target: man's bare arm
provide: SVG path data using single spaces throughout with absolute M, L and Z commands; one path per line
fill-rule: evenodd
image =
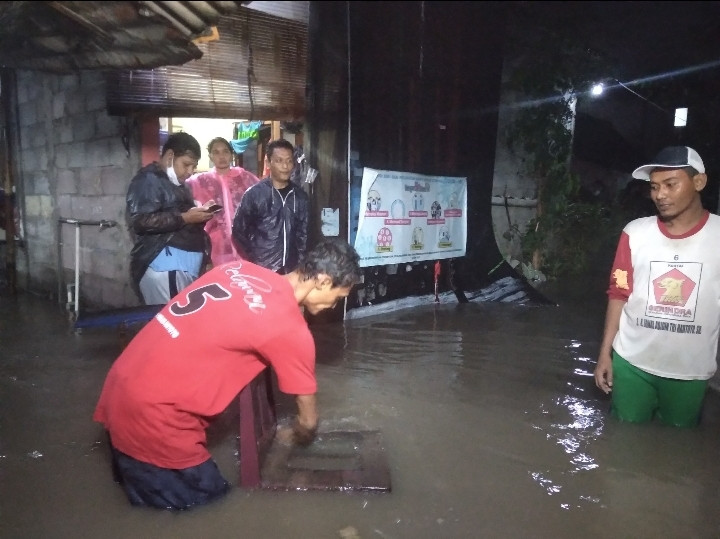
M 307 445 L 313 441 L 317 432 L 318 419 L 315 393 L 308 395 L 296 395 L 296 401 L 298 408 L 298 415 L 295 424 L 293 425 L 294 435 L 294 441 L 301 445 Z
M 596 386 L 606 393 L 611 393 L 613 384 L 612 361 L 611 353 L 613 341 L 618 331 L 623 308 L 626 302 L 620 299 L 609 299 L 607 307 L 603 337 L 600 348 L 597 363 L 594 373 Z

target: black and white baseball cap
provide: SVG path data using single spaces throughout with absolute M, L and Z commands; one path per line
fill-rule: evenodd
M 692 167 L 700 173 L 705 173 L 705 169 L 704 164 L 698 153 L 694 149 L 684 146 L 665 147 L 654 158 L 652 163 L 641 166 L 634 170 L 632 174 L 633 178 L 650 181 L 650 173 L 657 168 L 680 168 L 689 166 Z

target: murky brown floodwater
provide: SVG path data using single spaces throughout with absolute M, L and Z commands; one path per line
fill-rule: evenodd
M 333 538 L 344 537 L 381 538 L 720 538 L 720 400 L 717 393 L 710 393 L 702 426 L 694 430 L 620 424 L 607 418 L 608 400 L 596 390 L 591 376 L 602 325 L 604 298 L 598 294 L 579 294 L 556 307 L 484 303 L 428 305 L 314 329 L 318 346 L 319 398 L 323 420 L 321 428 L 382 430 L 394 488 L 390 494 L 351 492 L 279 492 L 234 490 L 224 501 L 181 514 L 131 507 L 111 478 L 103 430 L 90 419 L 104 376 L 122 346 L 114 331 L 101 329 L 72 334 L 67 317 L 53 303 L 25 295 L 18 300 L 0 299 L 0 538 Z M 235 416 L 225 413 L 211 433 L 212 451 L 227 479 L 237 482 Z

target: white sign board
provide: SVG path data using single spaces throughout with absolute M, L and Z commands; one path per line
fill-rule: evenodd
M 467 183 L 464 177 L 431 176 L 402 172 L 364 168 L 363 172 L 358 229 L 354 246 L 360 257 L 361 267 L 460 257 L 465 255 L 467 234 Z

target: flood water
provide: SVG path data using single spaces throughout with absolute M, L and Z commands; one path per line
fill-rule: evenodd
M 182 513 L 133 508 L 111 478 L 104 433 L 91 417 L 103 380 L 123 344 L 114 331 L 104 328 L 73 334 L 67 315 L 49 301 L 24 294 L 18 299 L 0 298 L 0 537 L 5 538 L 371 538 L 719 538 L 720 530 L 720 400 L 716 391 L 709 394 L 701 427 L 690 430 L 622 424 L 607 417 L 609 400 L 595 388 L 592 375 L 604 317 L 604 295 L 590 292 L 556 298 L 558 306 L 503 303 L 431 304 L 331 325 L 313 326 L 317 347 L 321 430 L 381 430 L 391 472 L 392 493 L 234 490 L 223 501 Z M 226 478 L 237 484 L 235 407 L 220 418 L 210 433 L 211 450 Z

